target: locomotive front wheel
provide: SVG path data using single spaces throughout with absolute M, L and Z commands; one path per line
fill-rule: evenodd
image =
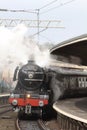
M 24 111 L 19 111 L 18 114 L 18 119 L 21 120 L 25 119 L 25 115 Z
M 53 107 L 49 105 L 49 106 L 44 107 L 42 114 L 42 119 L 45 120 L 49 120 L 57 118 L 57 114 L 56 111 L 52 108 Z

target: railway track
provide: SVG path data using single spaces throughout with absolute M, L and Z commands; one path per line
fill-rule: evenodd
M 17 128 L 15 124 L 16 124 L 17 114 L 18 113 L 14 113 L 12 110 L 12 107 L 11 106 L 7 104 L 7 105 L 0 106 L 0 130 L 17 130 Z
M 57 115 L 57 120 L 46 121 L 38 120 L 17 120 L 17 118 L 18 114 L 12 111 L 12 107 L 8 104 L 0 106 L 0 130 L 87 130 L 87 98 L 79 98 L 77 99 L 71 99 L 62 101 L 58 101 L 58 103 L 55 103 L 54 108 L 57 110 L 58 114 L 57 112 L 58 117 Z
M 18 130 L 29 130 L 27 129 L 32 130 L 41 130 L 39 126 L 37 121 L 29 121 L 19 120 L 18 123 Z
M 17 126 L 18 130 L 60 130 L 56 121 L 55 120 L 51 121 L 47 121 L 37 120 L 38 121 L 32 120 L 33 121 L 29 120 L 25 121 L 26 120 L 18 120 L 17 122 Z
M 0 106 L 0 130 L 28 130 L 26 129 L 31 130 L 59 130 L 57 126 L 57 124 L 56 121 L 50 122 L 49 120 L 48 122 L 40 120 L 30 120 L 30 118 L 27 120 L 19 120 L 17 119 L 18 115 L 18 114 L 12 111 L 12 107 L 8 104 L 6 105 L 4 105 Z M 54 125 L 55 123 L 56 125 Z
M 11 111 L 12 109 L 11 105 L 7 104 L 8 105 L 1 105 L 0 108 L 0 116 L 5 113 Z

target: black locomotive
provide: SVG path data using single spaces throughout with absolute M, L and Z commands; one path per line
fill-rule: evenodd
M 44 117 L 48 114 L 44 113 L 48 110 L 47 109 L 53 110 L 51 105 L 51 101 L 50 94 L 51 96 L 51 91 L 49 87 L 49 80 L 48 76 L 46 72 L 46 70 L 45 70 L 34 63 L 34 61 L 29 61 L 27 64 L 22 66 L 21 68 L 17 67 L 15 71 L 13 81 L 18 80 L 17 83 L 17 84 L 14 90 L 9 99 L 9 101 L 12 105 L 14 110 L 18 110 L 20 112 L 24 114 L 33 115 L 31 114 L 36 114 L 40 116 L 41 118 L 42 116 Z
M 44 113 L 47 111 L 53 113 L 53 115 L 56 115 L 52 108 L 52 104 L 57 100 L 69 97 L 74 97 L 87 96 L 87 71 L 86 71 L 83 69 L 68 68 L 64 67 L 59 67 L 59 63 L 58 62 L 51 65 L 51 63 L 49 67 L 50 68 L 44 69 L 36 65 L 33 61 L 29 61 L 28 64 L 22 66 L 21 68 L 17 67 L 15 71 L 13 81 L 17 80 L 17 84 L 14 90 L 9 99 L 9 101 L 12 105 L 15 110 L 17 110 L 17 109 L 24 114 L 33 115 L 31 114 L 36 114 L 40 116 L 40 117 L 44 116 L 43 117 L 47 116 L 47 113 Z M 48 115 L 50 115 L 49 113 Z

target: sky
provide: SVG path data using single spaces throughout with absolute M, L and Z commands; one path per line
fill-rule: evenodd
M 85 34 L 87 33 L 87 0 L 0 0 L 0 9 L 20 10 L 22 10 L 36 11 L 36 9 L 40 9 L 39 14 L 40 12 L 40 20 L 61 20 L 61 26 L 65 27 L 61 29 L 48 29 L 41 33 L 40 33 L 39 37 L 40 43 L 48 42 L 52 43 L 57 44 L 61 42 L 69 39 L 80 35 Z M 18 13 L 6 12 L 0 12 L 0 18 L 11 18 L 18 19 L 16 18 L 23 19 L 36 20 L 37 18 L 37 17 L 36 13 L 24 13 L 16 12 Z M 30 29 L 29 27 L 29 35 L 32 35 L 36 33 L 37 31 L 37 29 Z M 37 39 L 37 36 L 33 38 Z M 51 3 L 53 4 L 50 4 Z

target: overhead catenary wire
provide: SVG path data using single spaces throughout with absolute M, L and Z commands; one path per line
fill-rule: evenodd
M 46 30 L 47 28 L 40 31 L 39 28 L 39 23 L 40 13 L 40 9 L 41 11 L 44 7 L 45 8 L 50 5 L 56 2 L 57 1 L 59 0 L 54 0 L 49 3 L 45 5 L 38 9 L 36 9 L 37 13 L 37 19 L 38 23 L 37 21 L 38 27 L 38 32 L 36 33 L 38 36 L 38 44 L 39 42 L 39 33 L 41 33 L 41 32 Z
M 56 2 L 57 1 L 59 0 L 55 0 L 45 5 L 40 8 L 32 10 L 33 11 L 29 10 L 23 10 L 19 9 L 21 10 L 11 9 L 0 9 L 0 11 L 7 12 L 7 11 L 10 12 L 20 12 L 33 13 L 38 13 L 38 9 L 39 11 L 44 8 L 45 8 L 50 5 Z
M 59 5 L 49 9 L 41 13 L 40 14 L 40 10 L 44 9 L 42 8 L 46 8 L 46 7 L 51 5 L 52 4 L 53 4 L 59 0 L 55 0 L 45 5 L 40 8 L 31 10 L 23 10 L 19 9 L 21 10 L 11 9 L 0 9 L 0 11 L 5 12 L 20 12 L 24 13 L 22 12 L 27 13 L 34 13 L 38 14 L 39 11 L 39 15 L 42 14 L 46 13 L 60 7 L 70 3 L 76 0 L 71 0 L 64 3 L 61 3 L 61 0 L 60 0 L 60 4 Z
M 33 13 L 37 14 L 38 19 L 37 17 L 38 24 L 37 22 L 38 26 L 38 32 L 35 34 L 33 35 L 38 35 L 38 41 L 39 39 L 39 34 L 47 29 L 48 28 L 42 29 L 44 30 L 39 30 L 39 18 L 40 20 L 39 16 L 43 14 L 53 10 L 60 7 L 70 3 L 76 0 L 70 0 L 64 3 L 61 2 L 61 0 L 59 1 L 60 3 L 58 6 L 51 8 L 43 12 L 40 12 L 40 11 L 49 6 L 53 4 L 59 0 L 54 0 L 41 7 L 37 9 L 31 10 L 19 10 L 5 9 L 0 9 L 0 11 L 3 11 L 8 12 L 6 11 L 13 12 L 22 12 L 29 13 Z
M 60 0 L 60 4 L 59 5 L 48 10 L 44 12 L 40 13 L 40 9 L 41 10 L 51 5 L 52 4 L 53 4 L 59 0 L 55 0 L 45 5 L 38 9 L 35 10 L 37 10 L 38 20 L 38 32 L 35 34 L 33 35 L 38 35 L 38 41 L 39 39 L 39 34 L 47 29 L 47 28 L 44 29 L 40 31 L 39 28 L 39 16 L 50 11 L 52 11 L 52 10 L 65 5 L 70 3 L 76 0 L 71 0 L 64 3 L 61 3 L 61 0 Z
M 47 7 L 56 2 L 57 1 L 59 0 L 54 0 L 50 2 L 38 9 L 33 10 L 35 11 L 25 10 L 14 10 L 4 9 L 0 9 L 0 11 L 4 11 L 17 12 L 21 12 L 32 13 L 36 13 L 37 15 L 37 24 L 38 28 L 37 33 L 32 36 L 37 35 L 38 35 L 38 44 L 39 42 L 39 33 L 40 33 L 46 30 L 48 28 L 42 29 L 44 30 L 39 30 L 39 22 L 40 10 L 42 10 L 42 9 Z
M 52 43 L 54 42 L 47 37 L 41 34 L 40 35 L 41 37 L 45 39 L 46 39 Z
M 74 1 L 77 1 L 75 0 L 71 0 L 64 3 L 61 3 L 61 1 L 59 5 L 54 7 L 42 12 L 41 14 L 40 12 L 41 15 L 49 12 L 55 9 L 68 4 Z
M 39 33 L 40 34 L 42 32 L 48 29 L 46 28 L 43 29 L 36 33 L 31 36 L 39 35 L 37 34 Z
M 47 7 L 48 6 L 49 6 L 54 3 L 58 1 L 59 0 L 55 0 L 53 1 L 52 1 L 49 3 L 37 9 L 31 10 L 25 10 L 21 9 L 23 10 L 19 9 L 21 10 L 11 9 L 0 9 L 0 11 L 5 12 L 19 12 L 32 13 L 36 13 L 37 15 L 38 11 L 42 10 L 42 9 Z
M 29 13 L 37 13 L 36 10 L 23 10 L 19 9 L 21 10 L 9 9 L 0 9 L 0 11 L 5 12 L 20 12 L 24 13 L 22 12 L 26 13 L 24 12 Z
M 40 9 L 40 10 L 47 7 L 48 6 L 58 1 L 59 0 L 55 0 L 45 5 L 38 9 Z

